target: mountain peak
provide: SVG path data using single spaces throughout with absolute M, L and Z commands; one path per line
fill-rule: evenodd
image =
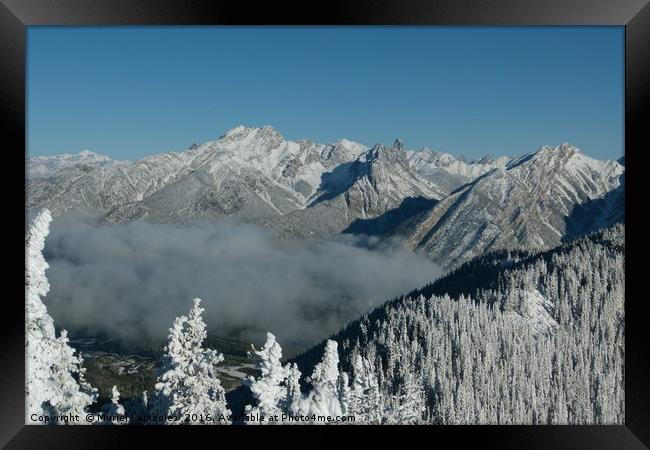
M 376 144 L 366 153 L 366 157 L 365 159 L 369 161 L 379 158 L 380 154 L 385 150 L 385 146 L 382 144 Z
M 83 149 L 77 154 L 72 154 L 66 153 L 49 157 L 42 157 L 42 159 L 59 160 L 68 160 L 72 162 L 106 162 L 111 161 L 111 158 L 105 155 L 100 154 L 87 149 Z
M 358 143 L 345 138 L 341 138 L 332 145 L 338 145 L 348 147 L 362 146 Z
M 230 142 L 242 140 L 254 134 L 256 139 L 261 139 L 273 141 L 281 141 L 285 139 L 276 129 L 269 125 L 266 125 L 262 127 L 250 127 L 242 125 L 238 125 L 225 133 L 218 139 Z
M 82 150 L 81 150 L 78 155 L 83 158 L 98 156 L 99 156 L 98 154 L 90 150 L 86 149 Z
M 239 134 L 243 132 L 249 131 L 253 129 L 253 127 L 249 127 L 241 124 L 227 131 L 225 135 L 227 136 L 232 135 Z
M 264 137 L 268 137 L 280 140 L 284 140 L 284 138 L 280 132 L 273 127 L 269 125 L 266 125 L 256 130 L 259 136 L 260 135 Z
M 396 138 L 393 145 L 393 148 L 400 150 L 405 150 L 405 148 L 403 142 L 398 138 Z
M 511 160 L 507 164 L 507 168 L 512 169 L 525 163 L 534 162 L 541 162 L 545 165 L 557 158 L 565 162 L 571 160 L 574 156 L 579 155 L 579 158 L 584 159 L 585 155 L 576 147 L 568 143 L 563 143 L 558 146 L 553 146 L 545 145 L 541 147 L 536 151 Z
M 29 168 L 28 170 L 30 178 L 35 178 L 46 177 L 59 170 L 65 169 L 77 166 L 84 166 L 89 167 L 103 165 L 113 161 L 110 157 L 96 153 L 89 150 L 85 149 L 76 154 L 65 153 L 53 156 L 39 156 L 28 159 Z
M 546 145 L 541 147 L 535 154 L 544 155 L 552 155 L 571 156 L 577 153 L 582 153 L 579 149 L 571 144 L 565 142 L 557 146 L 550 146 Z
M 224 135 L 220 136 L 220 139 L 226 139 L 233 140 L 240 139 L 248 134 L 256 128 L 239 125 L 227 131 Z

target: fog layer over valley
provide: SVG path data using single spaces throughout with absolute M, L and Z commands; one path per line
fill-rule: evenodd
M 133 342 L 165 339 L 173 319 L 185 310 L 193 297 L 202 297 L 206 311 L 206 321 L 211 332 L 225 337 L 235 335 L 257 342 L 267 330 L 278 336 L 289 350 L 299 351 L 335 332 L 348 322 L 388 300 L 430 282 L 441 275 L 441 269 L 424 256 L 414 252 L 397 240 L 374 242 L 346 235 L 327 241 L 281 241 L 270 232 L 252 225 L 226 221 L 180 225 L 141 223 L 101 225 L 88 217 L 65 216 L 54 220 L 44 254 L 50 266 L 47 273 L 51 289 L 45 301 L 58 327 L 66 328 L 74 335 L 90 336 L 97 334 Z

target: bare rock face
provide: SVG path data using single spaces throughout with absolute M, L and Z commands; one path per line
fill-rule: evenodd
M 399 206 L 404 199 L 410 197 L 419 197 L 441 199 L 445 194 L 436 188 L 434 184 L 418 176 L 412 169 L 409 164 L 406 153 L 401 147 L 393 147 L 387 148 L 381 145 L 377 145 L 349 164 L 341 165 L 330 174 L 326 174 L 320 189 L 311 205 L 339 197 L 343 198 L 351 214 L 358 218 L 371 218 L 387 212 Z

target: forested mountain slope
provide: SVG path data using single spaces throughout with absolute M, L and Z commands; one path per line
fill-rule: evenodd
M 369 359 L 375 368 L 382 390 L 387 393 L 398 392 L 412 375 L 424 381 L 430 420 L 434 423 L 491 424 L 543 423 L 564 424 L 622 424 L 624 417 L 624 226 L 618 225 L 569 242 L 548 251 L 533 254 L 503 251 L 472 260 L 433 284 L 388 303 L 349 325 L 331 338 L 340 343 L 342 368 L 349 371 L 357 354 Z M 321 344 L 295 359 L 303 372 L 308 372 L 324 350 Z

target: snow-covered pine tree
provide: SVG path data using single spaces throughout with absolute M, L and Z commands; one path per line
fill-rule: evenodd
M 307 397 L 302 403 L 300 410 L 305 414 L 309 415 L 324 416 L 341 416 L 342 414 L 338 391 L 339 383 L 339 370 L 338 365 L 339 361 L 338 350 L 338 345 L 336 341 L 328 340 L 325 346 L 324 354 L 322 360 L 314 368 L 313 372 L 308 381 L 312 384 L 312 388 Z
M 414 424 L 425 423 L 426 399 L 423 381 L 409 373 L 405 381 L 401 384 L 399 392 L 389 398 L 389 405 L 384 405 L 383 422 L 389 424 Z
M 282 350 L 274 335 L 268 331 L 265 344 L 259 351 L 252 347 L 253 355 L 249 354 L 257 360 L 257 367 L 261 372 L 261 376 L 257 379 L 251 375 L 245 379 L 243 384 L 249 387 L 257 402 L 256 406 L 246 405 L 245 413 L 252 419 L 246 423 L 253 424 L 276 424 L 281 421 L 272 419 L 275 415 L 279 420 L 284 412 L 288 412 L 283 410 L 283 406 L 287 404 L 287 397 L 289 393 L 285 384 L 289 371 L 289 367 L 283 367 L 280 361 L 282 354 Z
M 106 420 L 103 423 L 109 424 L 122 425 L 128 424 L 128 419 L 126 418 L 125 409 L 123 405 L 119 403 L 120 395 L 117 386 L 113 385 L 111 392 L 111 402 L 104 405 L 102 409 L 103 414 L 106 416 Z M 121 421 L 120 418 L 125 418 Z
M 154 414 L 160 417 L 166 414 L 168 419 L 165 423 L 172 424 L 229 424 L 231 412 L 226 406 L 225 392 L 216 375 L 215 366 L 223 360 L 223 355 L 214 350 L 203 348 L 203 341 L 207 337 L 206 326 L 201 316 L 204 310 L 200 305 L 201 299 L 195 298 L 189 316 L 181 316 L 175 319 L 169 335 L 169 343 L 165 349 L 166 353 L 163 357 L 162 365 L 155 388 Z
M 50 417 L 49 423 L 58 423 L 57 416 L 69 414 L 83 414 L 86 408 L 97 399 L 97 391 L 89 386 L 83 379 L 82 359 L 74 354 L 75 350 L 71 348 L 65 329 L 57 339 L 53 321 L 41 299 L 46 296 L 49 290 L 49 284 L 45 274 L 48 265 L 43 256 L 43 251 L 46 237 L 49 233 L 49 225 L 52 219 L 48 209 L 42 209 L 31 223 L 26 233 L 25 301 L 26 363 L 26 423 L 44 423 L 31 420 L 32 415 Z
M 299 412 L 300 404 L 302 397 L 300 382 L 301 373 L 296 363 L 291 363 L 286 366 L 287 370 L 287 377 L 285 383 L 286 394 L 281 403 L 282 409 L 293 416 Z
M 342 414 L 350 414 L 351 389 L 349 385 L 349 375 L 345 372 L 341 372 L 339 379 L 338 390 L 339 401 L 341 408 Z
M 354 360 L 353 369 L 353 385 L 349 392 L 348 409 L 347 413 L 355 416 L 357 423 L 370 424 L 382 424 L 384 415 L 384 403 L 382 394 L 375 374 L 369 361 L 357 354 Z

